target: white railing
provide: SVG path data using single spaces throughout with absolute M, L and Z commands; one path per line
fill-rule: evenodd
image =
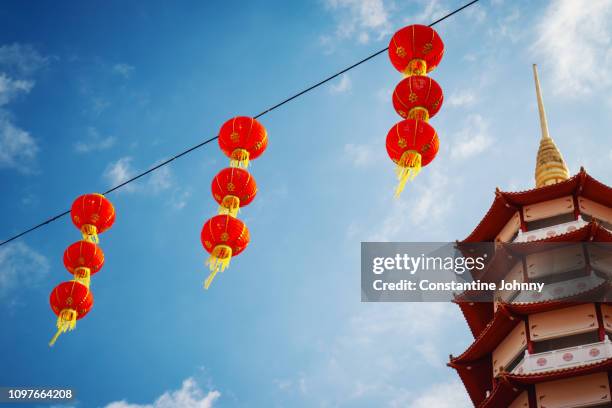
M 524 232 L 520 231 L 514 241 L 515 242 L 529 242 L 564 234 L 575 230 L 581 228 L 587 224 L 580 216 L 577 220 L 568 222 L 531 231 Z
M 574 296 L 593 289 L 601 285 L 605 280 L 592 272 L 588 275 L 562 281 L 545 284 L 541 293 L 535 290 L 523 291 L 518 291 L 511 301 L 512 303 L 535 302 L 539 302 Z
M 612 343 L 606 335 L 605 341 L 545 352 L 530 354 L 525 350 L 525 357 L 512 371 L 513 374 L 527 374 L 578 366 L 612 358 Z

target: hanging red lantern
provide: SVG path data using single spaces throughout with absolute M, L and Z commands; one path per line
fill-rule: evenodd
M 94 193 L 95 194 L 86 194 L 78 197 L 74 202 L 71 209 L 71 217 L 74 224 L 82 233 L 84 240 L 96 243 L 98 242 L 98 235 L 111 227 L 115 220 L 115 211 L 111 202 L 102 195 Z
M 239 208 L 247 205 L 254 199 L 257 192 L 257 186 L 255 180 L 249 172 L 243 169 L 234 167 L 230 167 L 222 170 L 213 178 L 211 189 L 214 198 L 220 206 L 219 209 L 219 214 L 228 214 L 236 218 Z
M 227 215 L 217 215 L 208 220 L 204 225 L 201 232 L 201 242 L 205 249 L 210 255 L 207 261 L 211 272 L 205 282 L 205 288 L 208 289 L 217 272 L 225 270 L 229 264 L 231 258 L 241 253 L 248 245 L 250 238 L 249 231 L 244 223 L 238 219 Z
M 420 172 L 421 168 L 429 164 L 435 157 L 439 148 L 439 141 L 435 130 L 427 122 L 411 119 L 406 119 L 393 126 L 389 132 L 386 139 L 386 148 L 389 156 L 397 165 L 396 171 L 399 182 L 395 193 L 397 197 L 404 188 L 406 182 L 413 179 Z
M 89 287 L 90 277 L 101 269 L 104 263 L 104 254 L 100 247 L 92 242 L 84 241 L 79 241 L 72 244 L 65 250 L 63 258 L 64 265 L 69 272 L 74 275 L 75 280 Z
M 218 138 L 219 145 L 224 154 L 230 158 L 230 165 L 233 167 L 242 167 L 247 168 L 250 160 L 254 160 L 264 152 L 267 146 L 267 131 L 256 119 L 249 117 L 239 116 L 231 119 L 224 123 L 220 130 Z
M 417 119 L 427 121 L 437 113 L 441 107 L 443 100 L 443 93 L 441 88 L 436 81 L 427 76 L 410 76 L 399 82 L 394 91 L 392 99 L 395 110 L 403 118 Z
M 408 76 L 413 75 L 424 75 L 432 70 L 438 65 L 442 58 L 444 51 L 444 45 L 440 37 L 435 30 L 430 27 L 422 25 L 411 25 L 401 29 L 395 33 L 391 39 L 388 50 L 389 57 L 394 67 L 399 71 Z
M 60 334 L 74 329 L 76 325 L 76 321 L 87 315 L 93 306 L 93 296 L 88 287 L 76 281 L 68 281 L 60 284 L 53 289 L 50 296 L 50 304 L 53 311 L 57 316 L 57 331 L 49 343 L 50 347 L 55 343 Z

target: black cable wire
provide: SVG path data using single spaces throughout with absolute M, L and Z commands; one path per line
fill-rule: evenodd
M 277 104 L 254 116 L 257 119 L 293 100 L 313 90 L 364 63 L 387 51 L 388 47 L 378 51 L 342 70 L 299 92 L 291 96 Z M 103 193 L 105 195 L 123 187 L 124 186 L 135 181 L 148 174 L 195 150 L 200 148 L 217 139 L 218 135 L 204 141 L 188 149 L 177 154 L 171 158 L 162 162 L 155 166 L 127 180 Z M 50 223 L 70 213 L 70 209 L 54 216 L 0 243 L 0 246 L 4 245 Z M 438 19 L 429 25 L 429 28 L 439 23 L 472 5 L 480 0 L 474 0 Z

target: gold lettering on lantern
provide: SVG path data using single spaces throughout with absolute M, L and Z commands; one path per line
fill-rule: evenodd
M 207 248 L 210 248 L 212 244 L 211 243 L 211 242 L 207 240 L 206 242 L 205 240 L 205 244 Z
M 426 54 L 432 51 L 433 47 L 432 43 L 426 43 L 423 48 L 423 53 Z
M 230 134 L 230 138 L 233 142 L 237 142 L 239 139 L 239 134 L 237 132 L 233 132 Z
M 227 185 L 227 190 L 231 192 L 233 192 L 235 189 L 235 185 L 231 182 L 230 181 Z
M 427 152 L 431 147 L 431 145 L 429 144 L 425 144 L 422 149 L 422 152 Z
M 97 223 L 98 222 L 100 218 L 99 214 L 95 213 L 96 214 L 92 214 L 90 218 L 94 223 Z
M 400 148 L 405 148 L 407 145 L 406 139 L 402 138 L 400 138 L 397 143 Z
M 229 237 L 229 234 L 227 232 L 223 232 L 220 237 L 221 241 L 225 242 L 228 241 Z
M 404 48 L 404 47 L 400 47 L 402 46 L 396 48 L 396 53 L 399 57 L 404 58 L 408 55 L 407 54 Z
M 72 297 L 68 297 L 66 300 L 66 304 L 68 305 L 72 305 L 73 301 Z
M 411 93 L 409 96 L 409 101 L 414 103 L 418 98 L 419 97 L 415 94 L 417 93 Z

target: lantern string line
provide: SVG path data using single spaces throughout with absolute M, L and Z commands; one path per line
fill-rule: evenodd
M 385 47 L 355 63 L 289 97 L 284 100 L 254 116 L 255 120 L 295 99 L 321 86 L 343 74 L 372 59 L 387 51 L 389 47 Z M 160 168 L 169 164 L 175 160 L 192 152 L 200 148 L 217 139 L 218 135 L 203 141 L 202 142 L 187 149 L 143 172 L 111 188 L 103 193 L 105 195 L 113 192 L 151 173 Z M 69 214 L 70 210 L 58 214 L 32 227 L 1 242 L 0 246 L 4 245 Z M 427 25 L 431 27 L 441 22 L 478 2 L 480 0 L 473 0 L 460 7 Z

